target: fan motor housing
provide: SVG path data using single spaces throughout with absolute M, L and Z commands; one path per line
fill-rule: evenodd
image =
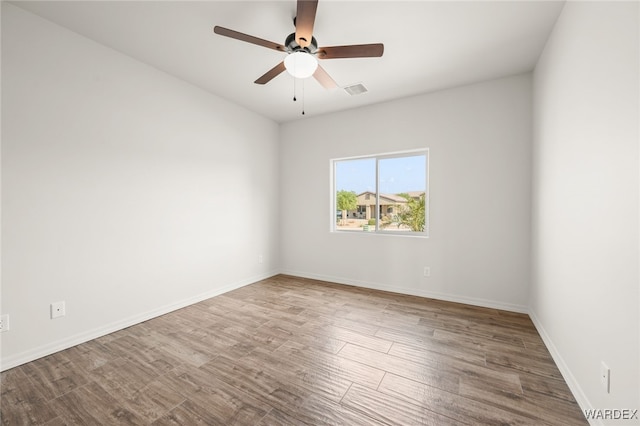
M 306 53 L 314 54 L 317 52 L 318 48 L 317 40 L 313 36 L 310 45 L 306 47 L 302 47 L 296 42 L 295 33 L 291 33 L 286 39 L 284 44 L 286 49 L 288 53 L 293 53 L 299 51 L 308 52 Z

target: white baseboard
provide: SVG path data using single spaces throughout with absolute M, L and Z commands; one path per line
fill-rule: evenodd
M 592 410 L 593 406 L 589 401 L 582 389 L 547 332 L 542 325 L 534 311 L 530 309 L 528 313 L 533 323 L 545 344 L 569 388 L 581 409 L 583 413 L 588 410 Z M 588 419 L 590 425 L 595 426 L 603 426 L 604 424 L 601 419 Z
M 273 276 L 279 273 L 275 271 L 224 285 L 213 290 L 139 314 L 81 333 L 4 358 L 0 362 L 0 371 L 4 371 L 34 360 L 97 338 L 143 322 L 202 301 Z
M 279 274 L 283 274 L 378 290 L 411 295 L 508 311 L 528 314 L 558 367 L 562 375 L 583 412 L 593 408 L 591 404 L 546 331 L 533 311 L 524 306 L 483 299 L 413 289 L 372 282 L 348 279 L 340 277 L 289 270 L 272 271 L 272 272 L 231 283 L 199 295 L 146 312 L 45 345 L 0 360 L 0 371 L 4 371 L 34 360 L 140 323 L 222 294 Z M 605 424 L 598 419 L 589 419 L 591 426 L 601 426 Z
M 360 287 L 391 292 L 416 296 L 471 305 L 520 313 L 528 313 L 528 309 L 526 306 L 495 301 L 452 294 L 433 292 L 389 285 L 387 284 L 366 281 L 354 280 L 335 276 L 316 274 L 290 270 L 282 270 L 281 273 L 283 274 L 301 277 Z

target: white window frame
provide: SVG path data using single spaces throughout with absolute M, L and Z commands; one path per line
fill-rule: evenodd
M 334 233 L 345 234 L 383 235 L 392 236 L 428 237 L 430 217 L 429 211 L 430 189 L 430 169 L 429 165 L 430 159 L 430 153 L 429 148 L 420 148 L 420 149 L 356 156 L 330 159 L 330 232 Z M 367 159 L 375 159 L 376 164 L 375 176 L 376 212 L 376 224 L 380 224 L 379 183 L 379 164 L 380 160 L 413 156 L 416 155 L 425 155 L 425 224 L 424 231 L 420 232 L 412 231 L 406 231 L 382 230 L 376 225 L 373 231 L 364 232 L 361 230 L 354 230 L 338 229 L 337 225 L 336 214 L 337 210 L 336 203 L 336 196 L 338 188 L 336 188 L 336 164 L 343 161 Z

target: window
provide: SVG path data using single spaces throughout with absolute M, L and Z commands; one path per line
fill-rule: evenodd
M 332 175 L 332 202 L 331 211 L 339 212 L 332 220 L 331 231 L 350 232 L 367 232 L 427 236 L 428 229 L 428 148 L 416 151 L 393 153 L 351 158 L 335 159 L 331 161 Z

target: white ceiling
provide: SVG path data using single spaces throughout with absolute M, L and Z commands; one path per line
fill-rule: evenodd
M 296 82 L 298 102 L 293 102 L 294 79 L 284 72 L 265 86 L 253 84 L 254 80 L 281 61 L 287 54 L 213 34 L 213 26 L 218 25 L 282 44 L 288 34 L 294 31 L 295 0 L 281 1 L 22 1 L 12 3 L 38 15 L 278 122 L 283 122 L 301 118 L 303 89 L 307 117 L 529 71 L 533 69 L 564 3 L 549 1 L 352 1 L 320 0 L 317 11 L 314 34 L 320 46 L 373 43 L 382 42 L 386 47 L 382 58 L 371 58 L 323 60 L 321 64 L 340 86 L 362 83 L 369 89 L 368 93 L 352 96 L 341 89 L 325 90 L 313 78 Z

